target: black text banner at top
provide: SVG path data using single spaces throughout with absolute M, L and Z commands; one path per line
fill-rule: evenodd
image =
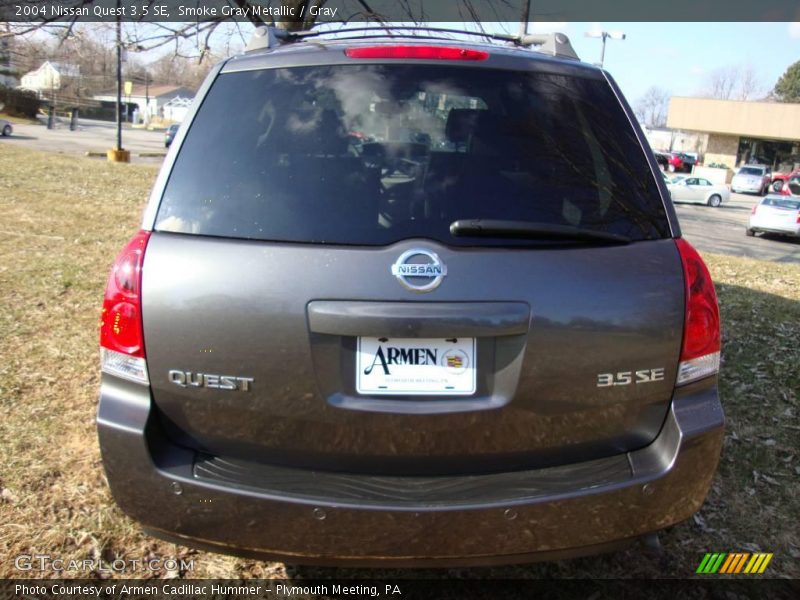
M 666 1 L 646 0 L 416 0 L 405 2 L 394 0 L 205 0 L 201 2 L 196 0 L 0 0 L 0 21 L 37 23 L 46 22 L 109 22 L 119 20 L 137 22 L 236 21 L 258 24 L 282 22 L 315 23 L 361 23 L 369 21 L 416 23 L 489 22 L 520 22 L 527 8 L 529 22 L 715 22 L 800 22 L 800 2 L 793 0 L 673 0 Z

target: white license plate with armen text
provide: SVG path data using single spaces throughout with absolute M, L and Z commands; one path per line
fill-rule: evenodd
M 476 392 L 475 338 L 424 339 L 410 338 L 381 338 L 359 337 L 357 346 L 356 375 L 356 389 L 359 394 L 408 395 L 470 395 Z

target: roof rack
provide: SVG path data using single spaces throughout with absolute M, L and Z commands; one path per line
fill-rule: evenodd
M 272 26 L 261 26 L 256 28 L 244 52 L 251 52 L 275 47 L 309 38 L 335 34 L 338 39 L 367 39 L 379 37 L 407 37 L 437 39 L 450 39 L 437 34 L 454 34 L 474 36 L 488 39 L 508 42 L 516 46 L 527 47 L 537 46 L 539 52 L 562 58 L 580 60 L 566 35 L 562 33 L 514 35 L 510 34 L 478 32 L 455 29 L 418 26 L 394 26 L 348 27 L 327 31 L 312 30 L 292 31 Z M 385 31 L 379 35 L 340 35 L 372 32 Z

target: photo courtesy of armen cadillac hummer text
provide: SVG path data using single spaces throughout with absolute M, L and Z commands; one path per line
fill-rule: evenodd
M 364 31 L 345 27 L 329 32 L 258 28 L 245 52 L 214 67 L 172 141 L 138 230 L 122 250 L 107 281 L 100 334 L 102 379 L 97 420 L 103 463 L 115 502 L 153 536 L 207 550 L 296 563 L 410 566 L 484 565 L 561 558 L 615 550 L 692 517 L 704 503 L 720 456 L 725 421 L 719 396 L 720 318 L 714 284 L 699 253 L 683 238 L 665 182 L 635 117 L 609 72 L 579 60 L 565 35 L 467 34 L 451 40 L 425 28 Z

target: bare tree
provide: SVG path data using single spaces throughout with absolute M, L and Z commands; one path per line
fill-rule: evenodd
M 716 69 L 709 76 L 706 86 L 706 95 L 713 98 L 727 100 L 732 98 L 737 82 L 737 73 L 735 68 L 729 66 Z
M 739 81 L 736 95 L 736 99 L 745 101 L 765 96 L 765 87 L 756 72 L 755 68 L 751 65 L 746 65 L 739 73 Z
M 48 60 L 52 52 L 53 44 L 45 39 L 38 39 L 22 36 L 13 39 L 13 44 L 10 44 L 8 51 L 11 63 L 13 64 L 19 76 L 38 67 L 44 60 Z
M 702 95 L 712 98 L 727 100 L 750 100 L 764 94 L 763 85 L 752 65 L 732 65 L 715 69 L 710 75 Z
M 654 86 L 647 90 L 643 96 L 637 100 L 634 106 L 634 111 L 642 124 L 649 127 L 664 127 L 666 123 L 670 94 L 667 90 Z
M 212 65 L 225 57 L 209 51 L 202 62 L 198 62 L 196 59 L 177 56 L 167 53 L 149 64 L 147 68 L 149 79 L 155 83 L 165 83 L 187 87 L 196 90 L 205 78 Z
M 256 6 L 262 10 L 252 10 L 256 3 L 246 0 L 223 0 L 228 6 L 241 10 L 247 16 L 244 22 L 222 16 L 211 19 L 201 19 L 186 23 L 130 21 L 125 22 L 125 43 L 130 49 L 151 50 L 164 46 L 170 46 L 177 55 L 192 56 L 202 61 L 205 55 L 211 48 L 211 41 L 221 29 L 225 29 L 223 38 L 235 37 L 242 41 L 246 41 L 254 25 L 273 25 L 291 30 L 303 30 L 313 27 L 317 19 L 318 9 L 323 8 L 328 0 L 260 0 Z M 79 25 L 78 17 L 66 21 L 50 16 L 31 23 L 11 23 L 8 32 L 0 32 L 0 36 L 9 35 L 18 35 L 44 30 L 63 40 L 68 39 Z M 371 8 L 369 0 L 340 0 L 344 22 L 369 21 L 383 23 L 388 19 Z M 396 4 L 392 18 L 418 23 L 426 18 L 425 1 L 402 0 Z M 457 0 L 458 11 L 468 16 L 478 17 L 479 13 L 472 4 L 473 0 Z M 282 7 L 291 9 L 291 15 L 278 20 L 262 9 Z M 91 7 L 94 0 L 62 0 L 61 5 L 72 8 Z M 491 0 L 499 6 L 514 6 L 529 0 Z M 48 0 L 28 0 L 26 4 L 32 6 L 47 4 Z M 221 27 L 224 23 L 230 27 Z
M 21 75 L 37 68 L 46 61 L 68 64 L 76 68 L 78 75 L 64 82 L 64 92 L 77 97 L 85 97 L 109 88 L 113 85 L 115 74 L 114 46 L 104 43 L 100 30 L 95 25 L 90 27 L 84 26 L 74 29 L 69 38 L 58 43 L 54 40 L 40 37 L 22 36 L 15 39 L 14 52 L 15 66 Z M 138 61 L 134 57 L 125 65 L 129 69 L 136 69 Z
M 192 56 L 202 58 L 209 49 L 213 38 L 220 39 L 219 32 L 225 30 L 223 37 L 230 35 L 246 42 L 253 27 L 266 24 L 293 30 L 304 30 L 316 25 L 320 9 L 329 8 L 334 0 L 214 0 L 213 4 L 219 9 L 224 5 L 237 11 L 240 17 L 225 16 L 221 10 L 213 17 L 198 17 L 194 21 L 181 23 L 151 20 L 129 14 L 126 18 L 126 44 L 145 50 L 168 46 L 179 52 L 190 48 Z M 509 22 L 521 18 L 527 21 L 532 0 L 456 0 L 446 3 L 434 0 L 335 0 L 336 22 L 342 24 L 357 22 L 385 23 L 390 20 L 417 24 L 432 20 L 470 21 L 480 26 L 480 22 Z M 62 18 L 48 11 L 46 17 L 37 17 L 37 21 L 12 23 L 8 32 L 0 31 L 0 36 L 22 34 L 45 30 L 62 39 L 67 39 L 81 21 L 79 17 Z M 59 7 L 72 10 L 81 9 L 91 10 L 102 1 L 108 6 L 110 0 L 59 0 Z M 178 8 L 174 0 L 149 0 L 150 19 L 158 19 L 153 9 L 157 5 L 170 5 L 174 15 Z M 23 4 L 32 10 L 52 4 L 52 0 L 24 0 Z M 12 14 L 12 0 L 0 0 L 0 19 L 5 14 Z M 183 7 L 204 7 L 203 2 L 182 2 Z
M 249 38 L 255 26 L 267 24 L 295 31 L 309 29 L 315 25 L 319 10 L 332 0 L 242 0 L 218 0 L 248 16 L 244 21 L 221 16 L 210 19 L 198 19 L 192 22 L 155 22 L 127 19 L 122 24 L 121 46 L 127 50 L 128 62 L 126 70 L 133 73 L 142 71 L 132 53 L 163 49 L 177 63 L 171 67 L 166 60 L 157 59 L 153 67 L 152 80 L 195 87 L 214 62 L 242 48 Z M 51 34 L 58 46 L 49 46 L 49 58 L 68 52 L 68 40 L 81 37 L 98 39 L 108 52 L 96 52 L 97 63 L 103 65 L 102 74 L 110 73 L 104 65 L 113 66 L 113 56 L 105 57 L 117 44 L 112 23 L 83 24 L 76 17 L 66 21 L 50 17 L 29 23 L 10 23 L 6 31 L 0 31 L 0 36 L 26 37 L 30 33 L 43 31 Z M 455 0 L 452 11 L 463 18 L 478 23 L 489 12 L 497 17 L 484 20 L 501 20 L 499 10 L 527 8 L 529 0 Z M 371 5 L 375 0 L 337 0 L 339 22 L 346 24 L 352 22 L 385 24 L 389 17 L 374 10 Z M 425 22 L 429 9 L 439 0 L 402 0 L 393 5 L 391 19 L 414 23 Z M 73 8 L 92 7 L 94 0 L 60 0 L 61 5 Z M 295 17 L 269 17 L 275 13 L 264 8 L 288 8 Z M 44 4 L 52 0 L 27 0 L 26 4 L 32 6 Z M 97 64 L 83 70 L 97 78 Z M 36 57 L 38 64 L 26 65 L 29 70 L 41 64 L 40 53 Z M 103 87 L 108 87 L 108 81 L 104 81 Z M 255 5 L 261 10 L 252 10 Z

